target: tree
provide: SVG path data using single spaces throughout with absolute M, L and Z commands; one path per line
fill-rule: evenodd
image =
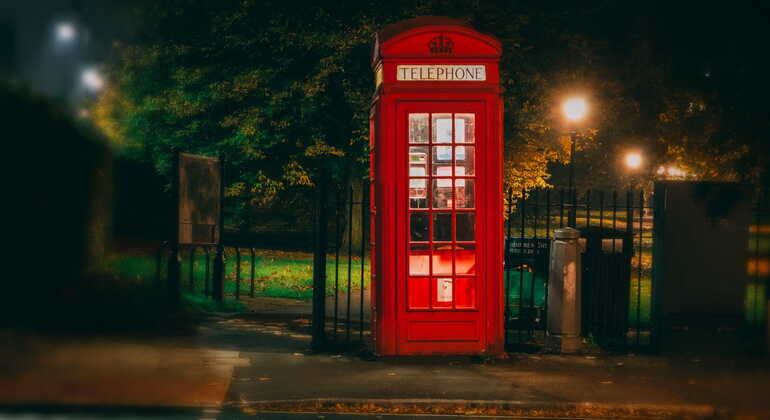
M 230 162 L 227 195 L 242 203 L 241 224 L 248 225 L 253 210 L 294 200 L 301 203 L 319 170 L 327 169 L 335 180 L 345 182 L 366 176 L 369 101 L 374 88 L 370 63 L 372 34 L 386 24 L 419 15 L 446 15 L 468 20 L 478 29 L 501 38 L 504 51 L 501 70 L 505 116 L 505 183 L 518 195 L 531 188 L 548 186 L 550 176 L 567 163 L 569 138 L 558 109 L 565 94 L 581 90 L 590 94 L 597 109 L 581 129 L 579 186 L 641 185 L 653 178 L 659 165 L 677 164 L 699 177 L 714 179 L 757 179 L 761 166 L 753 157 L 765 146 L 751 128 L 763 120 L 757 112 L 744 122 L 732 107 L 742 108 L 740 98 L 724 88 L 694 84 L 677 73 L 678 68 L 696 69 L 700 62 L 681 53 L 688 46 L 669 46 L 668 30 L 687 30 L 676 10 L 652 2 L 631 14 L 615 2 L 599 2 L 589 7 L 563 4 L 534 5 L 501 1 L 405 0 L 382 3 L 345 1 L 310 6 L 298 1 L 225 0 L 213 3 L 200 0 L 172 0 L 143 6 L 136 21 L 141 22 L 138 38 L 118 46 L 111 67 L 111 87 L 95 107 L 96 122 L 128 154 L 154 163 L 160 173 L 168 175 L 171 152 L 176 146 L 190 152 L 213 155 L 224 153 Z M 616 159 L 629 147 L 644 147 L 650 170 L 642 177 L 625 174 Z

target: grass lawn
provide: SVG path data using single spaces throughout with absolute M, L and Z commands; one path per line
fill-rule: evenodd
M 312 254 L 304 252 L 293 252 L 269 250 L 256 250 L 254 257 L 254 291 L 256 296 L 308 299 L 312 298 Z M 651 322 L 652 292 L 652 239 L 645 236 L 640 253 L 637 236 L 632 264 L 632 270 L 629 294 L 629 326 L 649 327 Z M 770 229 L 758 230 L 752 226 L 749 243 L 749 253 L 766 255 L 749 267 L 751 283 L 747 287 L 745 302 L 746 318 L 748 322 L 761 324 L 766 317 L 766 291 L 763 283 L 770 270 L 770 263 L 767 256 L 770 251 Z M 506 277 L 510 283 L 508 301 L 512 316 L 518 315 L 520 304 L 531 306 L 534 297 L 534 307 L 545 308 L 546 273 L 538 273 L 535 279 L 529 271 L 511 270 Z M 341 255 L 337 265 L 333 255 L 327 257 L 327 295 L 334 294 L 335 280 L 340 292 L 360 290 L 362 279 L 362 267 L 364 287 L 368 287 L 370 268 L 367 260 L 362 263 L 359 257 L 353 257 L 348 265 L 347 256 Z M 183 250 L 181 257 L 181 279 L 187 302 L 194 307 L 204 310 L 212 310 L 209 299 L 203 296 L 206 267 L 206 256 L 200 248 L 196 253 L 191 268 L 189 250 Z M 156 263 L 154 255 L 113 255 L 110 261 L 111 270 L 123 279 L 140 284 L 152 284 L 156 276 Z M 240 294 L 245 297 L 250 293 L 251 283 L 252 258 L 249 250 L 241 250 L 240 281 Z M 227 295 L 234 296 L 236 289 L 236 256 L 234 248 L 226 248 L 226 272 L 225 291 Z M 213 269 L 213 255 L 212 251 L 209 268 L 209 277 Z M 238 310 L 232 304 L 229 310 Z M 165 279 L 165 266 L 161 275 Z M 645 235 L 649 235 L 649 231 L 645 228 Z
M 289 298 L 308 299 L 312 298 L 312 253 L 265 250 L 256 250 L 254 257 L 254 291 L 256 296 L 283 297 Z M 156 262 L 155 257 L 144 255 L 114 255 L 110 260 L 110 267 L 113 272 L 138 283 L 150 283 L 155 281 L 156 273 Z M 340 292 L 360 289 L 362 268 L 360 257 L 353 257 L 349 264 L 346 256 L 336 264 L 333 255 L 327 258 L 327 294 L 334 294 L 335 278 Z M 206 270 L 206 254 L 199 249 L 191 263 L 189 251 L 183 250 L 181 254 L 181 281 L 184 290 L 200 293 L 205 290 L 204 281 Z M 225 254 L 225 294 L 234 295 L 237 287 L 236 254 L 234 248 L 227 248 Z M 250 293 L 251 283 L 252 258 L 249 250 L 241 250 L 240 275 L 240 294 L 245 297 Z M 367 286 L 370 273 L 368 261 L 363 266 L 364 285 Z M 213 270 L 213 251 L 209 263 L 209 279 Z M 165 278 L 166 269 L 162 266 L 162 277 Z

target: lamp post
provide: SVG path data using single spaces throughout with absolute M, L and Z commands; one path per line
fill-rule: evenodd
M 577 135 L 577 131 L 575 127 L 576 123 L 583 119 L 587 112 L 588 108 L 587 104 L 584 98 L 580 97 L 573 97 L 564 102 L 562 109 L 567 119 L 571 122 L 570 131 L 570 146 L 569 185 L 568 190 L 571 195 L 571 206 L 568 218 L 568 227 L 576 227 L 576 192 L 574 188 L 574 163 Z

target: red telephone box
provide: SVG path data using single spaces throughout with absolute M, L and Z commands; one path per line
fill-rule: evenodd
M 495 354 L 503 351 L 503 295 L 502 108 L 498 71 L 501 48 L 498 39 L 478 32 L 464 22 L 444 17 L 421 17 L 389 25 L 376 35 L 372 65 L 376 76 L 376 91 L 371 112 L 371 188 L 373 312 L 373 328 L 376 352 L 387 355 L 428 354 Z

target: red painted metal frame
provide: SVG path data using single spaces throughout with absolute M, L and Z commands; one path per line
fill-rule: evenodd
M 371 111 L 371 162 L 372 286 L 372 325 L 376 352 L 383 355 L 410 354 L 498 354 L 503 352 L 503 278 L 502 113 L 498 67 L 500 51 L 499 41 L 463 25 L 446 24 L 449 20 L 419 18 L 395 25 L 380 32 L 375 43 L 373 65 L 374 72 L 381 72 Z M 476 293 L 476 309 L 407 310 L 406 289 L 408 278 L 409 221 L 408 145 L 408 116 L 410 112 L 439 113 L 475 113 L 475 131 Z M 451 64 L 482 65 L 486 67 L 486 81 L 397 81 L 395 72 L 398 64 Z M 452 53 L 432 54 L 427 44 L 441 34 L 454 42 Z M 420 340 L 409 339 L 410 330 Z

